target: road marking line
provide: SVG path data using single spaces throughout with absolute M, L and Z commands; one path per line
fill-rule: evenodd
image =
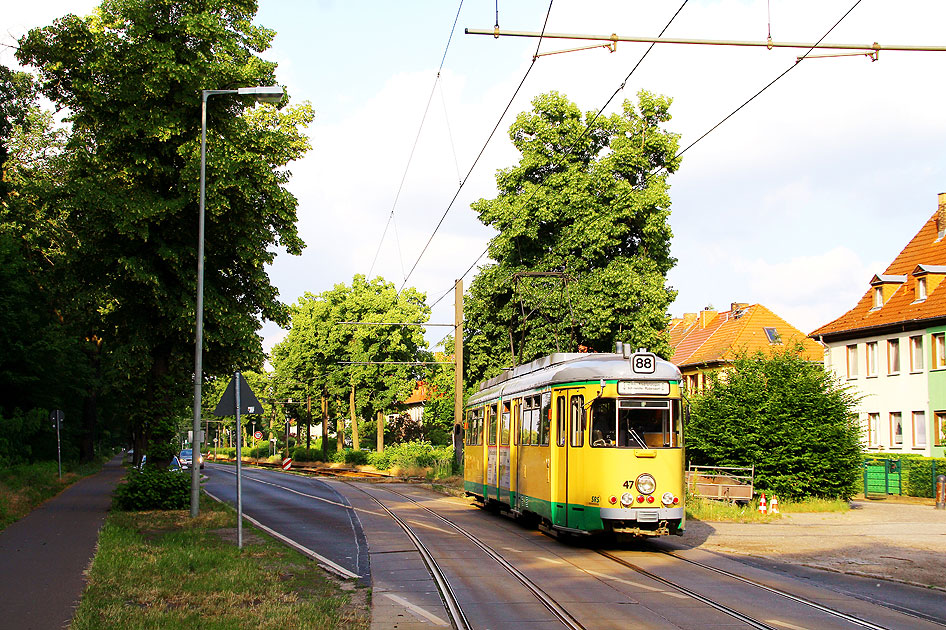
M 448 622 L 416 605 L 396 595 L 389 593 L 384 593 L 385 596 L 408 609 L 410 611 L 432 622 L 437 625 L 446 627 L 450 625 Z
M 605 579 L 614 581 L 646 590 L 654 592 L 658 592 L 681 599 L 688 599 L 686 595 L 664 589 L 650 586 L 640 583 L 601 573 L 588 569 L 584 569 L 585 572 L 591 575 Z
M 565 563 L 559 560 L 541 556 L 536 556 L 537 559 L 543 560 L 547 562 L 560 565 Z
M 786 628 L 790 630 L 806 630 L 805 628 L 788 623 L 782 621 L 769 619 L 764 621 L 767 623 Z
M 304 554 L 316 560 L 318 564 L 328 571 L 347 579 L 357 579 L 361 577 L 327 558 L 306 547 L 294 540 L 272 529 L 250 516 L 244 513 L 243 518 L 264 531 Z M 204 492 L 213 499 L 221 503 L 226 503 L 205 489 Z

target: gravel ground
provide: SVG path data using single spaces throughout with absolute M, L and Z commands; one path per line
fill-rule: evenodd
M 868 576 L 946 590 L 946 510 L 936 510 L 932 501 L 914 502 L 898 502 L 889 499 L 881 501 L 861 500 L 852 502 L 852 509 L 845 513 L 810 513 L 784 514 L 777 522 L 761 524 L 689 521 L 682 542 L 695 547 L 723 553 L 752 556 L 856 575 Z

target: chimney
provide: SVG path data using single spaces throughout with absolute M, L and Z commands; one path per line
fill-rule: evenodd
M 938 193 L 938 205 L 936 217 L 936 226 L 938 235 L 938 239 L 942 239 L 946 234 L 946 193 Z
M 711 310 L 708 307 L 699 313 L 699 324 L 701 329 L 706 327 L 710 324 L 717 315 L 717 311 Z

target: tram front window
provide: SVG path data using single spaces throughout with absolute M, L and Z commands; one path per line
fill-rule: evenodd
M 611 447 L 645 449 L 652 448 L 670 448 L 680 446 L 679 425 L 671 416 L 671 404 L 669 400 L 599 399 L 592 405 L 591 444 L 595 447 Z

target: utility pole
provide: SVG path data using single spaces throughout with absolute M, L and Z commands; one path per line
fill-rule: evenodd
M 307 389 L 307 414 L 306 437 L 306 450 L 308 451 L 311 446 L 310 442 L 311 424 L 312 419 L 311 406 L 311 394 Z
M 455 389 L 454 412 L 454 426 L 453 439 L 455 460 L 458 465 L 462 464 L 463 446 L 463 278 L 456 281 L 455 290 L 455 333 L 454 338 L 455 348 Z

